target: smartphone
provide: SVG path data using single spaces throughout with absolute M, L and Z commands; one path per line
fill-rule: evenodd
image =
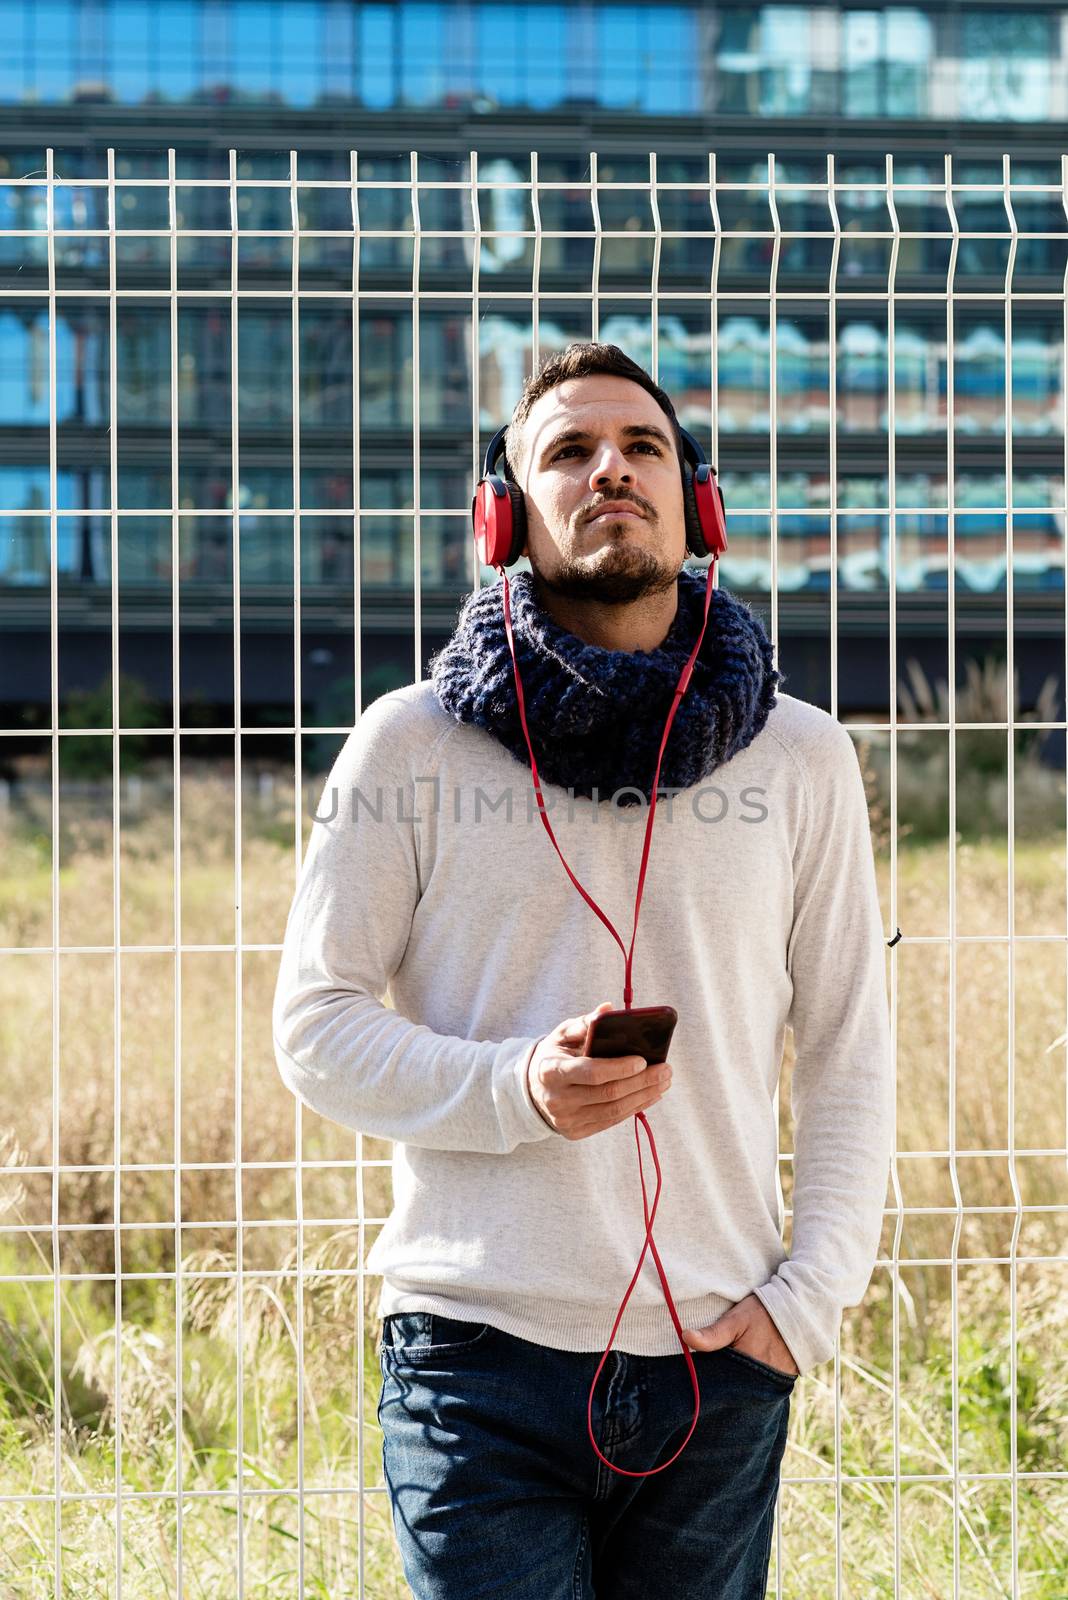
M 589 1025 L 583 1052 L 587 1056 L 600 1058 L 639 1055 L 650 1065 L 666 1062 L 668 1047 L 679 1016 L 672 1006 L 651 1006 L 642 1008 L 604 1012 Z

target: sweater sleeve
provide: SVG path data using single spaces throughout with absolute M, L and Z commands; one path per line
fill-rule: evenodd
M 795 868 L 794 917 L 786 956 L 793 987 L 790 1017 L 796 1047 L 791 1099 L 794 1122 L 794 1173 L 791 1253 L 771 1279 L 755 1290 L 803 1373 L 833 1356 L 843 1308 L 859 1304 L 870 1281 L 880 1242 L 893 1134 L 892 1064 L 882 922 L 864 785 L 852 738 L 844 726 L 836 723 L 820 732 L 808 769 L 806 812 Z
M 366 709 L 336 759 L 320 801 L 286 926 L 272 1013 L 274 1052 L 283 1082 L 311 1109 L 353 1130 L 422 1147 L 504 1154 L 554 1132 L 531 1100 L 525 1067 L 538 1039 L 520 1036 L 480 1041 L 440 1034 L 392 1010 L 382 1000 L 407 948 L 419 895 L 419 872 L 413 812 L 420 793 L 404 751 L 411 745 L 411 709 L 398 692 L 382 697 Z

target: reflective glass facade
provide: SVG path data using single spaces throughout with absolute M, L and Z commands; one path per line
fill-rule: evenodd
M 776 319 L 780 586 L 824 588 L 829 582 L 828 510 L 830 506 L 828 344 L 811 319 Z M 310 308 L 300 333 L 302 569 L 306 583 L 327 585 L 353 573 L 344 508 L 353 506 L 351 443 L 343 423 L 352 416 L 352 311 Z M 266 582 L 291 577 L 291 507 L 294 502 L 291 328 L 289 309 L 243 311 L 239 320 L 238 404 L 242 434 L 241 505 L 261 542 L 241 551 L 244 571 Z M 948 487 L 944 446 L 949 366 L 944 330 L 914 316 L 897 320 L 895 350 L 898 509 L 926 508 L 903 519 L 917 552 L 898 572 L 899 587 L 945 587 Z M 732 514 L 731 564 L 761 590 L 770 584 L 769 506 L 770 334 L 768 318 L 734 312 L 717 323 L 721 476 Z M 361 508 L 407 516 L 363 519 L 364 584 L 411 586 L 412 544 L 397 531 L 414 508 L 411 471 L 375 464 L 383 437 L 412 438 L 412 389 L 395 379 L 411 369 L 411 322 L 405 312 L 385 310 L 360 316 Z M 885 437 L 889 424 L 886 324 L 862 315 L 840 320 L 836 345 L 840 587 L 862 590 L 884 586 L 888 569 L 885 471 L 853 474 L 841 464 L 850 438 Z M 0 422 L 42 428 L 19 462 L 0 462 L 0 512 L 29 513 L 27 530 L 0 543 L 0 578 L 9 583 L 48 583 L 47 521 L 32 516 L 49 507 L 47 428 L 47 311 L 0 310 Z M 83 305 L 63 311 L 57 323 L 58 507 L 73 527 L 110 504 L 108 324 L 106 310 Z M 125 511 L 166 511 L 171 504 L 168 310 L 134 308 L 120 316 L 118 508 Z M 178 504 L 183 512 L 224 513 L 231 507 L 229 313 L 191 306 L 179 318 L 179 436 L 212 439 L 211 460 L 191 448 L 179 456 Z M 422 511 L 461 511 L 470 497 L 450 418 L 471 413 L 470 323 L 465 313 L 440 311 L 421 318 L 420 458 Z M 1004 336 L 989 318 L 957 331 L 953 359 L 957 456 L 955 504 L 1004 505 Z M 1020 449 L 1011 488 L 1016 511 L 1016 589 L 1063 585 L 1063 473 Z M 1013 442 L 1060 439 L 1064 403 L 1062 325 L 1050 316 L 1013 343 Z M 686 426 L 708 439 L 710 338 L 707 322 L 667 315 L 659 320 L 660 374 Z M 480 426 L 492 433 L 533 356 L 529 325 L 490 313 L 480 327 Z M 958 524 L 958 579 L 979 592 L 1005 586 L 1004 515 L 992 510 Z M 466 516 L 430 514 L 422 525 L 422 581 L 430 586 L 468 583 Z M 170 583 L 170 519 L 141 519 L 139 541 L 124 539 L 127 578 Z M 231 554 L 219 549 L 210 515 L 183 518 L 184 578 L 228 577 Z M 110 581 L 103 521 L 98 534 L 61 540 L 59 568 L 85 580 Z M 651 363 L 649 340 L 632 316 L 605 316 L 599 334 Z M 540 327 L 541 351 L 565 345 L 579 330 L 547 315 Z M 909 453 L 909 442 L 926 443 L 941 440 L 938 454 Z M 230 539 L 225 515 L 217 532 Z
M 0 612 L 47 606 L 50 581 L 50 340 L 45 147 L 54 150 L 57 561 L 60 589 L 109 628 L 112 583 L 149 612 L 179 593 L 201 624 L 290 626 L 297 526 L 303 615 L 334 631 L 364 595 L 364 628 L 412 630 L 417 558 L 425 627 L 431 634 L 473 581 L 469 498 L 485 439 L 506 419 L 537 356 L 596 333 L 653 370 L 719 468 L 731 528 L 722 581 L 767 607 L 770 591 L 827 627 L 833 572 L 842 619 L 887 633 L 890 584 L 931 636 L 945 639 L 947 590 L 1004 620 L 1010 509 L 1016 617 L 1063 615 L 1065 557 L 1064 308 L 1068 229 L 1058 158 L 1013 154 L 1007 212 L 1001 161 L 970 154 L 964 127 L 994 120 L 1004 149 L 1031 139 L 1024 124 L 1068 119 L 1062 45 L 1068 11 L 770 6 L 365 4 L 339 0 L 82 0 L 9 4 L 0 52 Z M 116 394 L 111 393 L 107 147 L 115 147 Z M 175 146 L 176 294 L 172 292 L 166 148 Z M 349 150 L 358 150 L 359 259 L 354 269 Z M 956 244 L 944 184 L 943 149 L 954 151 Z M 291 240 L 290 150 L 297 149 L 298 241 Z M 838 181 L 833 214 L 823 185 L 832 148 Z M 537 217 L 530 191 L 530 150 L 538 151 Z M 892 197 L 883 192 L 886 150 L 895 151 Z M 480 148 L 476 211 L 467 152 Z M 240 302 L 233 348 L 232 274 Z M 651 192 L 648 150 L 661 151 Z M 294 336 L 293 266 L 301 292 Z M 949 272 L 957 298 L 947 326 Z
M 906 592 L 946 587 L 949 506 L 977 508 L 955 523 L 957 584 L 981 594 L 1005 588 L 1005 421 L 1011 415 L 1016 593 L 1063 588 L 1064 273 L 1068 260 L 1068 223 L 1059 195 L 1017 190 L 1013 288 L 1040 297 L 1013 305 L 1008 360 L 1003 285 L 1012 235 L 990 163 L 960 162 L 954 285 L 963 294 L 947 327 L 945 291 L 952 242 L 945 194 L 908 187 L 937 180 L 936 164 L 905 160 L 895 169 L 898 228 L 891 412 L 888 202 L 874 164 L 842 163 L 833 398 L 826 294 L 834 232 L 826 195 L 801 157 L 779 163 L 775 201 L 780 228 L 774 321 L 769 296 L 774 239 L 769 188 L 753 163 L 733 162 L 715 195 L 722 230 L 714 320 L 708 292 L 714 248 L 707 159 L 671 156 L 658 167 L 657 371 L 688 427 L 716 452 L 733 524 L 727 578 L 761 592 L 772 587 L 770 434 L 775 431 L 779 590 L 820 592 L 830 586 L 830 433 L 838 439 L 838 581 L 842 593 L 885 591 L 890 568 L 888 433 L 893 425 L 899 537 L 897 587 Z M 412 379 L 416 333 L 411 294 L 415 240 L 410 158 L 375 155 L 360 159 L 360 313 L 353 323 L 352 198 L 344 150 L 299 156 L 299 417 L 293 413 L 292 241 L 269 232 L 290 226 L 288 155 L 243 155 L 237 166 L 238 280 L 241 302 L 236 347 L 241 509 L 248 513 L 241 561 L 250 581 L 280 582 L 291 567 L 292 509 L 300 488 L 302 576 L 314 588 L 354 578 L 345 514 L 354 503 L 353 421 L 356 417 L 364 586 L 409 590 L 413 586 L 413 516 L 419 510 L 422 584 L 443 591 L 467 586 L 473 385 L 470 295 L 475 221 L 465 159 L 420 166 L 418 438 Z M 130 581 L 169 584 L 171 497 L 182 514 L 182 579 L 217 581 L 231 571 L 227 511 L 233 503 L 230 195 L 220 154 L 182 150 L 175 192 L 178 479 L 171 483 L 171 317 L 167 239 L 149 233 L 167 222 L 163 153 L 116 153 L 117 509 L 131 513 L 120 559 Z M 586 159 L 549 157 L 539 163 L 540 248 L 536 267 L 529 163 L 497 156 L 480 167 L 479 210 L 478 423 L 483 441 L 508 414 L 535 359 L 531 302 L 536 289 L 540 353 L 591 335 L 595 226 L 599 222 L 598 335 L 653 367 L 649 298 L 655 239 L 647 159 L 614 157 L 601 162 L 595 214 Z M 88 231 L 56 243 L 57 506 L 74 531 L 60 541 L 60 569 L 85 582 L 110 582 L 109 549 L 99 517 L 111 505 L 109 311 L 106 295 L 64 293 L 108 283 L 107 188 L 71 177 L 55 191 L 56 226 Z M 49 549 L 38 519 L 49 503 L 48 278 L 45 187 L 0 183 L 0 272 L 20 298 L 0 301 L 0 512 L 10 535 L 0 547 L 0 575 L 8 584 L 45 584 Z M 1015 163 L 1014 185 L 1049 182 L 1052 163 Z M 955 465 L 951 486 L 947 450 L 951 389 Z M 55 169 L 72 174 L 73 153 L 58 152 Z M 34 171 L 33 150 L 6 164 Z M 354 347 L 358 343 L 360 386 L 353 396 Z M 421 465 L 416 505 L 412 459 Z
M 464 107 L 475 113 L 518 107 L 541 111 L 599 107 L 667 118 L 713 112 L 771 116 L 1043 122 L 1068 116 L 1065 52 L 1068 11 L 1050 7 L 960 8 L 727 5 L 499 3 L 495 0 L 400 0 L 395 4 L 326 0 L 7 0 L 0 66 L 0 100 L 9 103 L 113 102 L 120 105 L 231 105 L 309 108 L 348 104 L 374 110 Z

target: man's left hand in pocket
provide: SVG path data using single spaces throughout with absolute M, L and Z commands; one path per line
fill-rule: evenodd
M 730 1346 L 789 1375 L 798 1375 L 798 1369 L 789 1349 L 760 1299 L 754 1294 L 749 1294 L 730 1308 L 714 1323 L 702 1329 L 683 1329 L 683 1337 L 693 1350 L 708 1351 Z

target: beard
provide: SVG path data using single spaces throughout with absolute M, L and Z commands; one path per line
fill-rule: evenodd
M 665 562 L 650 550 L 621 538 L 603 547 L 593 556 L 578 560 L 565 555 L 551 573 L 531 567 L 536 588 L 566 599 L 598 604 L 623 605 L 664 592 L 674 586 L 681 568 L 679 563 Z

